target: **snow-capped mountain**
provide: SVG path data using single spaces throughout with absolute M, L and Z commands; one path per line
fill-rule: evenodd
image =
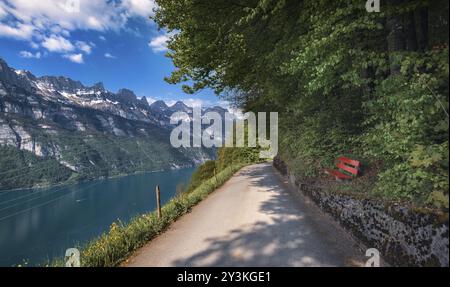
M 75 173 L 82 178 L 87 178 L 139 171 L 183 166 L 196 164 L 212 158 L 215 151 L 200 149 L 175 149 L 170 146 L 170 116 L 177 111 L 192 113 L 192 109 L 180 101 L 170 107 L 160 100 L 149 105 L 145 97 L 140 99 L 131 90 L 123 89 L 115 93 L 106 90 L 101 82 L 91 86 L 85 86 L 80 82 L 64 77 L 37 77 L 27 71 L 16 70 L 8 66 L 6 62 L 0 59 L 0 148 L 7 148 L 22 152 L 28 152 L 39 159 L 52 159 L 71 173 Z M 0 182 L 7 187 L 17 187 L 13 182 Z M 24 162 L 25 167 L 30 162 Z

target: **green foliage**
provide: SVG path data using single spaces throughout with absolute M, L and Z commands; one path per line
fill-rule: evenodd
M 0 146 L 0 189 L 11 189 L 23 186 L 30 186 L 37 185 L 44 186 L 58 183 L 64 181 L 71 179 L 72 171 L 58 163 L 56 160 L 49 158 L 40 158 L 27 151 L 19 151 L 15 148 L 6 146 Z
M 155 131 L 152 137 L 119 137 L 98 132 L 86 133 L 65 130 L 61 129 L 56 133 L 50 135 L 36 128 L 32 132 L 34 139 L 43 146 L 52 147 L 58 151 L 59 155 L 58 161 L 50 156 L 41 158 L 34 155 L 30 152 L 17 150 L 16 148 L 0 146 L 0 175 L 0 190 L 50 185 L 71 180 L 83 180 L 104 177 L 110 177 L 138 172 L 158 170 L 170 168 L 172 164 L 182 166 L 191 162 L 186 153 L 190 152 L 194 153 L 200 151 L 195 149 L 183 152 L 172 147 L 168 141 L 169 135 Z M 63 161 L 77 170 L 75 171 L 59 164 Z
M 205 181 L 215 176 L 216 172 L 216 162 L 214 161 L 208 161 L 203 164 L 203 165 L 199 166 L 192 176 L 187 191 L 189 192 L 194 190 L 199 186 Z
M 52 143 L 61 147 L 61 155 L 63 160 L 73 165 L 77 166 L 80 178 L 93 178 L 113 176 L 143 171 L 159 170 L 164 168 L 168 168 L 171 164 L 181 165 L 187 161 L 184 155 L 179 151 L 173 148 L 167 140 L 170 136 L 167 134 L 160 135 L 156 130 L 152 137 L 119 137 L 100 133 L 86 134 L 75 132 L 61 132 L 57 135 L 47 139 Z
M 228 148 L 224 147 L 219 149 L 218 154 L 218 158 L 216 166 L 218 170 L 222 170 L 230 166 L 237 164 L 247 164 L 260 162 L 259 155 L 259 149 L 257 148 L 243 147 L 245 148 Z
M 364 149 L 369 156 L 383 159 L 389 167 L 380 174 L 376 190 L 388 196 L 407 198 L 421 202 L 433 202 L 435 198 L 448 197 L 448 174 L 449 164 L 448 141 L 449 124 L 448 111 L 448 48 L 438 53 L 434 52 L 421 55 L 415 54 L 405 55 L 401 65 L 401 74 L 395 77 L 390 77 L 383 81 L 376 92 L 377 96 L 373 100 L 366 102 L 366 107 L 372 112 L 366 123 L 370 127 L 363 138 Z M 438 200 L 437 205 L 442 205 L 442 200 Z
M 195 189 L 203 182 L 215 176 L 220 172 L 231 166 L 244 164 L 248 164 L 257 163 L 261 161 L 259 157 L 260 148 L 256 148 L 246 147 L 235 147 L 231 148 L 223 147 L 218 150 L 217 161 L 206 161 L 203 165 L 199 166 L 192 176 L 189 186 L 187 190 L 189 192 Z M 245 138 L 246 142 L 248 140 L 247 136 Z M 247 134 L 247 129 L 245 129 L 245 133 Z
M 209 86 L 219 94 L 247 111 L 277 111 L 280 117 L 280 156 L 296 174 L 298 178 L 317 177 L 324 166 L 331 166 L 335 158 L 343 154 L 383 164 L 373 191 L 391 198 L 412 200 L 419 203 L 445 207 L 448 196 L 448 134 L 448 1 L 442 0 L 431 1 L 421 0 L 387 1 L 381 13 L 366 13 L 365 1 L 351 0 L 326 1 L 322 0 L 252 0 L 239 2 L 199 0 L 186 1 L 168 0 L 157 0 L 158 7 L 155 18 L 161 27 L 178 33 L 170 43 L 168 57 L 173 60 L 176 69 L 168 80 L 172 83 L 193 82 L 184 89 L 190 93 Z M 222 150 L 218 157 L 224 162 L 232 162 L 234 151 Z

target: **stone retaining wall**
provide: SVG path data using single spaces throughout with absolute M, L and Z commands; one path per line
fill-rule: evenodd
M 449 226 L 448 213 L 428 209 L 416 208 L 406 204 L 392 203 L 385 202 L 379 199 L 367 198 L 350 194 L 330 192 L 314 186 L 303 184 L 295 179 L 294 175 L 290 173 L 286 165 L 281 160 L 275 159 L 274 166 L 283 174 L 289 177 L 290 182 L 304 195 L 309 197 L 320 209 L 333 217 L 347 230 L 369 248 L 375 248 L 379 250 L 383 258 L 389 263 L 394 266 L 449 266 Z

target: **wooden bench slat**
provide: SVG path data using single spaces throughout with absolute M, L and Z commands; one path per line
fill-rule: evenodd
M 354 166 L 355 168 L 359 168 L 360 166 L 360 162 L 356 160 L 351 159 L 343 156 L 342 156 L 338 158 L 338 161 Z
M 337 159 L 337 168 L 339 169 L 325 169 L 324 171 L 328 174 L 335 177 L 337 181 L 338 180 L 349 180 L 353 179 L 353 177 L 358 175 L 360 170 L 360 166 L 361 166 L 360 162 L 343 156 L 342 156 Z M 343 173 L 346 172 L 350 174 Z
M 358 170 L 355 168 L 349 166 L 341 162 L 342 163 L 340 163 L 336 166 L 340 169 L 350 173 L 354 175 L 357 175 L 358 174 Z

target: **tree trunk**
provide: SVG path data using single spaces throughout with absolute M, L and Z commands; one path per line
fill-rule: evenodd
M 388 17 L 386 25 L 387 25 L 388 33 L 387 39 L 391 74 L 394 75 L 399 74 L 400 70 L 400 66 L 398 62 L 398 53 L 406 49 L 406 44 L 404 23 L 402 15 L 399 14 L 397 10 L 393 14 Z M 401 0 L 391 0 L 390 3 L 392 8 L 398 8 L 405 1 Z
M 415 17 L 417 25 L 416 26 L 418 49 L 420 51 L 424 51 L 428 48 L 429 42 L 429 22 L 428 7 L 423 7 L 425 8 L 421 8 L 415 12 Z
M 406 43 L 406 47 L 408 51 L 417 51 L 418 49 L 417 37 L 416 32 L 416 27 L 415 14 L 414 12 L 410 12 L 406 17 L 405 21 L 406 21 L 405 25 L 406 31 L 406 36 L 407 38 Z

